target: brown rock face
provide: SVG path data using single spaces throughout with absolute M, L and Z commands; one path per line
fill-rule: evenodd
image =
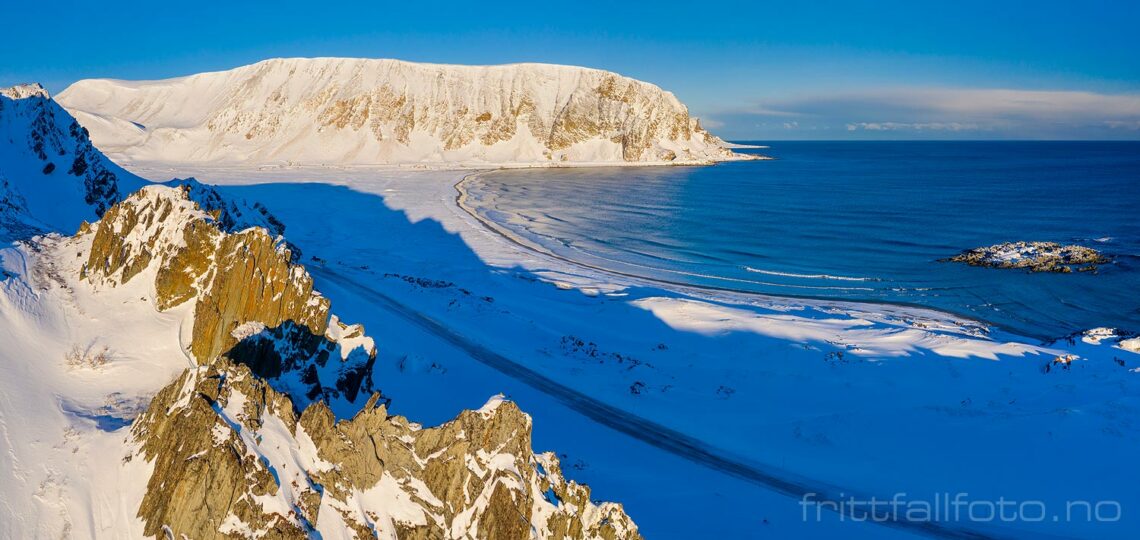
M 531 420 L 512 403 L 496 399 L 478 411 L 466 411 L 444 425 L 428 429 L 388 413 L 371 386 L 375 349 L 359 325 L 345 325 L 329 313 L 329 302 L 313 290 L 312 277 L 292 261 L 283 241 L 258 228 L 228 233 L 190 198 L 190 188 L 150 186 L 109 209 L 101 221 L 85 226 L 79 234 L 92 242 L 82 276 L 96 287 L 113 287 L 133 279 L 154 279 L 156 306 L 164 310 L 192 301 L 194 314 L 189 351 L 199 363 L 161 391 L 131 428 L 140 450 L 133 457 L 154 465 L 139 511 L 147 536 L 171 538 L 312 538 L 320 531 L 349 531 L 358 538 L 640 538 L 635 525 L 618 504 L 591 502 L 589 488 L 564 479 L 553 453 L 535 454 L 531 448 Z M 358 411 L 350 420 L 338 420 L 333 409 Z
M 535 454 L 531 449 L 531 420 L 510 402 L 493 401 L 479 411 L 465 411 L 449 423 L 426 429 L 397 416 L 389 416 L 376 394 L 356 417 L 338 422 L 323 403 L 312 404 L 298 419 L 291 401 L 244 368 L 222 360 L 210 366 L 191 370 L 160 392 L 132 430 L 141 444 L 141 457 L 154 462 L 154 473 L 139 513 L 149 534 L 212 538 L 231 537 L 241 531 L 264 531 L 273 538 L 309 537 L 309 531 L 333 526 L 356 532 L 357 537 L 526 539 L 533 538 L 640 538 L 635 525 L 616 503 L 591 503 L 589 488 L 564 479 L 553 454 Z
M 147 269 L 153 270 L 157 308 L 165 310 L 189 301 L 195 302 L 190 353 L 200 364 L 207 364 L 224 355 L 251 366 L 259 375 L 281 380 L 299 393 L 293 399 L 341 398 L 353 401 L 361 390 L 370 390 L 370 374 L 375 350 L 342 349 L 329 335 L 329 301 L 314 291 L 312 279 L 303 267 L 293 263 L 291 253 L 282 240 L 271 236 L 264 228 L 250 228 L 234 234 L 223 231 L 214 217 L 205 213 L 190 198 L 191 189 L 150 186 L 109 209 L 102 220 L 87 228 L 93 239 L 83 277 L 97 284 L 112 286 L 130 281 Z M 336 335 L 350 328 L 337 322 Z M 328 360 L 339 355 L 335 363 Z
M 154 469 L 138 514 L 146 523 L 144 531 L 149 536 L 204 539 L 232 537 L 222 530 L 230 514 L 243 523 L 259 523 L 258 528 L 268 530 L 270 538 L 308 538 L 301 526 L 283 516 L 268 516 L 258 498 L 272 495 L 280 490 L 277 480 L 256 454 L 247 451 L 239 431 L 243 427 L 232 422 L 220 407 L 229 404 L 229 388 L 244 381 L 227 381 L 223 379 L 228 373 L 209 370 L 187 372 L 182 378 L 158 393 L 148 410 L 132 427 L 133 436 L 141 442 L 141 457 L 153 463 Z M 252 378 L 247 370 L 239 375 Z
M 289 252 L 278 249 L 278 243 L 262 229 L 251 230 L 222 237 L 212 253 L 196 253 L 194 257 L 205 255 L 214 260 L 214 271 L 199 277 L 205 280 L 195 307 L 194 340 L 191 351 L 198 360 L 205 361 L 233 348 L 239 342 L 232 332 L 241 324 L 255 320 L 269 327 L 277 327 L 288 321 L 307 327 L 313 334 L 324 335 L 329 317 L 329 301 L 313 292 L 312 279 L 303 268 L 290 262 Z

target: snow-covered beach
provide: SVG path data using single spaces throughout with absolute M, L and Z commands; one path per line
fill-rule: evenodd
M 941 518 L 937 533 L 969 531 L 998 536 L 1048 533 L 1128 536 L 1135 475 L 1126 465 L 1137 436 L 1127 416 L 1136 406 L 1135 373 L 1140 357 L 1097 335 L 1046 345 L 988 328 L 984 324 L 931 310 L 898 306 L 784 298 L 695 289 L 611 274 L 555 258 L 506 240 L 460 207 L 455 185 L 472 171 L 389 168 L 285 168 L 265 170 L 136 166 L 133 171 L 153 179 L 190 174 L 235 196 L 262 201 L 288 224 L 287 237 L 301 248 L 319 286 L 349 318 L 363 322 L 381 345 L 376 382 L 393 401 L 393 411 L 431 423 L 502 390 L 535 417 L 535 445 L 565 451 L 570 478 L 591 484 L 599 498 L 621 500 L 648 536 L 712 533 L 741 537 L 765 526 L 786 534 L 829 527 L 846 536 L 930 531 L 920 511 L 897 519 L 914 527 L 885 529 L 872 523 L 854 523 L 861 509 L 817 514 L 802 497 L 900 499 L 918 505 L 942 494 L 968 493 L 970 501 L 1034 501 L 1060 516 L 1075 501 L 1120 505 L 1125 511 L 1116 523 L 1066 516 L 1039 522 Z M 708 520 L 679 525 L 674 516 L 683 511 L 708 516 Z M 1097 450 L 1096 458 L 1078 459 L 1089 447 Z

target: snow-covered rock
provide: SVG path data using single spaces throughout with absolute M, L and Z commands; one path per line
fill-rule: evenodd
M 1063 245 L 1053 242 L 1030 242 L 1020 241 L 999 244 L 967 250 L 953 257 L 943 260 L 953 262 L 961 262 L 974 266 L 994 268 L 1022 268 L 1037 272 L 1050 272 L 1069 273 L 1076 269 L 1081 272 L 1096 271 L 1097 265 L 1110 262 L 1112 260 L 1094 249 L 1078 245 Z
M 177 187 L 153 185 L 145 187 L 109 209 L 101 220 L 81 228 L 79 236 L 91 242 L 80 276 L 98 288 L 113 288 L 152 274 L 155 306 L 163 311 L 190 302 L 195 308 L 187 350 L 196 362 L 207 365 L 222 356 L 251 367 L 256 375 L 270 379 L 301 407 L 316 399 L 351 405 L 364 392 L 371 391 L 371 370 L 376 351 L 370 340 L 362 341 L 363 328 L 343 325 L 329 313 L 329 301 L 314 290 L 312 278 L 295 260 L 283 239 L 258 226 L 229 233 L 224 223 L 235 223 L 224 206 L 207 214 L 192 196 L 203 187 L 189 184 Z
M 47 232 L 72 233 L 84 222 L 97 220 L 109 207 L 149 182 L 119 167 L 92 145 L 87 130 L 65 110 L 57 104 L 39 84 L 27 84 L 0 90 L 0 243 L 29 238 L 34 235 Z M 212 186 L 187 178 L 168 181 L 165 185 L 181 187 L 190 199 L 211 216 L 223 230 L 234 232 L 253 227 L 263 227 L 273 236 L 284 234 L 284 225 L 258 202 L 227 196 Z
M 95 219 L 127 193 L 142 185 L 143 181 L 125 171 L 102 155 L 91 143 L 87 131 L 38 84 L 27 84 L 0 90 L 0 179 L 0 198 L 9 209 L 5 211 L 6 221 L 18 212 L 14 205 L 18 202 L 24 215 L 34 217 L 35 225 L 23 218 L 20 222 L 34 227 L 11 230 L 4 223 L 0 223 L 0 241 L 25 237 L 27 232 L 36 228 L 72 232 L 82 221 Z
M 563 477 L 555 455 L 531 450 L 531 418 L 503 400 L 431 429 L 389 414 L 371 384 L 376 345 L 360 325 L 345 324 L 329 312 L 329 301 L 314 290 L 306 270 L 292 262 L 282 239 L 257 226 L 228 233 L 215 212 L 207 212 L 195 201 L 195 185 L 151 185 L 127 197 L 70 238 L 50 233 L 0 250 L 0 502 L 0 537 L 23 538 L 230 538 L 476 537 L 487 538 L 641 538 L 620 504 L 592 502 L 589 489 Z
M 1122 349 L 1132 352 L 1140 353 L 1140 337 L 1132 337 L 1134 338 L 1123 339 L 1118 342 L 1118 346 Z
M 197 204 L 200 209 L 210 214 L 222 229 L 229 232 L 237 232 L 252 227 L 263 227 L 270 235 L 277 236 L 284 235 L 286 225 L 272 215 L 264 205 L 257 201 L 250 201 L 243 198 L 228 197 L 212 186 L 198 181 L 194 177 L 184 179 L 175 179 L 164 183 L 164 185 L 181 188 L 190 200 Z
M 601 70 L 544 64 L 473 66 L 422 64 L 380 59 L 297 58 L 268 60 L 235 69 L 157 81 L 82 80 L 60 93 L 58 100 L 88 126 L 97 145 L 118 160 L 148 162 L 275 164 L 509 163 L 529 164 L 653 162 L 688 163 L 748 158 L 728 150 L 724 142 L 707 132 L 674 95 L 656 86 Z
M 589 487 L 564 479 L 554 453 L 535 454 L 531 446 L 531 419 L 509 401 L 487 410 L 461 412 L 455 419 L 437 427 L 427 428 L 390 414 L 376 393 L 353 418 L 340 421 L 320 402 L 298 414 L 294 404 L 244 367 L 220 362 L 206 368 L 190 369 L 159 393 L 131 431 L 142 450 L 133 458 L 154 465 L 139 512 L 148 535 L 196 538 L 227 536 L 278 538 L 490 538 L 501 539 L 562 538 L 639 539 L 637 528 L 619 504 L 592 502 Z

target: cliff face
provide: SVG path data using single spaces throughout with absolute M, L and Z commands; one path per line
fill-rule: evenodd
M 97 145 L 119 159 L 143 161 L 338 164 L 374 164 L 416 162 L 551 163 L 574 162 L 707 162 L 741 157 L 724 148 L 721 140 L 705 131 L 672 94 L 650 84 L 603 71 L 576 67 L 536 64 L 473 66 L 419 64 L 390 60 L 320 58 L 270 60 L 227 71 L 153 82 L 90 80 L 77 82 L 59 96 L 61 102 L 83 120 L 89 118 Z
M 251 367 L 257 375 L 268 378 L 284 391 L 291 392 L 300 407 L 315 399 L 354 402 L 362 391 L 369 391 L 375 348 L 359 326 L 344 325 L 329 313 L 329 301 L 313 290 L 312 278 L 294 260 L 284 241 L 260 227 L 244 228 L 243 216 L 266 217 L 257 212 L 231 213 L 226 204 L 207 215 L 191 197 L 209 187 L 188 185 L 182 187 L 148 186 L 108 210 L 101 221 L 84 227 L 80 233 L 94 235 L 81 276 L 97 286 L 117 286 L 139 277 L 146 271 L 152 272 L 157 307 L 163 311 L 190 301 L 195 308 L 188 351 L 199 364 L 208 364 L 223 356 Z M 222 228 L 226 222 L 239 232 L 228 232 Z
M 401 417 L 388 415 L 376 394 L 354 418 L 337 422 L 324 403 L 315 403 L 298 416 L 291 401 L 242 367 L 221 360 L 206 368 L 192 369 L 160 392 L 131 431 L 141 445 L 140 457 L 154 462 L 154 471 L 139 512 L 148 534 L 201 539 L 243 537 L 308 538 L 337 531 L 338 536 L 362 538 L 639 538 L 635 525 L 616 503 L 591 503 L 589 488 L 563 479 L 555 455 L 532 453 L 530 419 L 511 403 L 494 400 L 479 411 L 464 411 L 453 422 L 425 429 Z
M 345 325 L 329 312 L 329 301 L 314 291 L 311 277 L 293 261 L 283 241 L 260 227 L 244 228 L 223 203 L 210 215 L 194 201 L 207 186 L 178 187 L 148 186 L 108 209 L 101 221 L 82 227 L 79 242 L 89 242 L 81 275 L 96 291 L 122 287 L 137 280 L 153 280 L 155 305 L 162 311 L 192 302 L 194 319 L 186 348 L 197 364 L 159 392 L 131 428 L 136 449 L 127 460 L 141 459 L 152 467 L 138 512 L 148 536 L 177 538 L 306 538 L 326 536 L 366 538 L 639 538 L 636 527 L 618 504 L 591 502 L 589 488 L 564 479 L 554 454 L 535 454 L 531 448 L 531 420 L 514 405 L 497 397 L 480 411 L 465 411 L 449 423 L 428 429 L 388 413 L 382 396 L 371 389 L 375 346 L 359 325 Z
M 121 198 L 123 183 L 129 189 L 141 186 L 142 182 L 109 161 L 92 145 L 87 131 L 67 112 L 56 103 L 39 84 L 28 84 L 0 90 L 0 177 L 6 179 L 6 200 L 10 203 L 18 199 L 23 211 L 48 228 L 59 230 L 73 230 L 82 220 L 96 218 Z

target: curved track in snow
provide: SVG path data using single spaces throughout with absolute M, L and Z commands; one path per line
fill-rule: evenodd
M 870 500 L 856 491 L 797 476 L 791 473 L 747 461 L 678 431 L 605 403 L 550 378 L 506 357 L 459 333 L 433 318 L 414 309 L 389 296 L 351 278 L 325 268 L 309 267 L 310 272 L 366 299 L 467 353 L 474 359 L 561 402 L 568 407 L 597 423 L 688 460 L 794 498 L 814 494 L 816 501 L 838 501 L 853 497 L 862 500 Z M 874 522 L 933 537 L 963 539 L 993 538 L 991 534 L 928 521 L 896 519 Z M 836 504 L 849 519 L 863 521 L 871 520 L 870 512 L 847 505 Z

